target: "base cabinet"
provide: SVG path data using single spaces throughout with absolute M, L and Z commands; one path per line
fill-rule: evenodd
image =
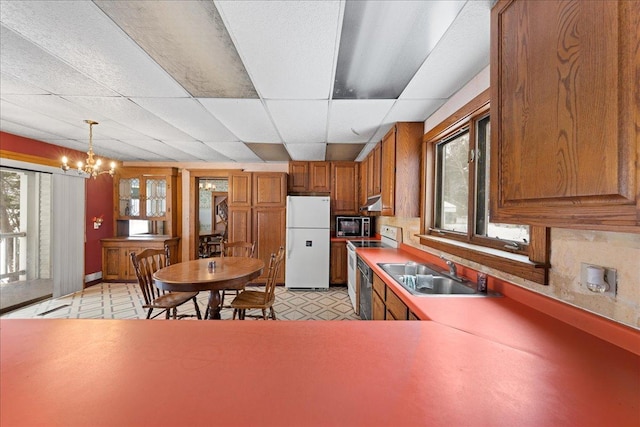
M 404 302 L 398 297 L 392 289 L 388 287 L 380 277 L 374 274 L 373 278 L 372 309 L 372 320 L 420 320 L 415 314 L 411 312 Z
M 102 280 L 109 282 L 117 281 L 126 282 L 134 282 L 137 280 L 130 257 L 130 253 L 138 253 L 146 249 L 163 249 L 166 243 L 169 247 L 171 258 L 171 263 L 176 263 L 179 261 L 178 246 L 179 238 L 156 237 L 154 238 L 140 239 L 129 237 L 115 237 L 101 240 L 102 246 Z
M 348 283 L 348 265 L 346 244 L 343 240 L 342 242 L 332 242 L 330 246 L 330 283 L 343 285 Z

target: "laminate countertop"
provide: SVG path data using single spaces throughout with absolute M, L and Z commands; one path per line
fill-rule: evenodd
M 531 344 L 518 346 L 433 321 L 279 321 L 226 321 L 222 322 L 147 320 L 0 319 L 0 426 L 129 426 L 266 425 L 291 426 L 488 426 L 492 425 L 567 426 L 636 426 L 640 424 L 640 356 L 566 325 L 549 329 L 532 318 L 529 323 L 515 318 L 528 315 L 506 311 L 499 324 L 514 330 L 509 324 L 517 320 L 520 337 L 514 342 L 533 340 Z

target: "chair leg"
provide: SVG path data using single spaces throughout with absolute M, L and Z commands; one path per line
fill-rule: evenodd
M 170 309 L 166 309 L 165 312 L 165 317 L 166 319 L 170 319 Z
M 233 312 L 233 316 L 232 320 L 235 320 L 236 318 L 236 316 L 238 312 L 237 308 L 236 310 L 235 308 Z
M 270 312 L 272 320 L 277 320 L 276 317 L 275 311 L 274 310 L 272 305 L 270 308 Z
M 263 320 L 267 320 L 266 310 L 264 309 L 262 309 Z
M 195 308 L 196 314 L 197 319 L 201 320 L 202 319 L 200 310 L 197 301 L 196 297 L 194 297 L 193 300 Z
M 153 309 L 154 308 L 149 308 L 146 318 L 146 319 L 150 319 Z

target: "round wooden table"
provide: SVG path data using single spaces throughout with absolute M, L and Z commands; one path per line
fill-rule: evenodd
M 205 318 L 220 319 L 220 290 L 240 290 L 250 281 L 261 275 L 265 266 L 264 262 L 260 259 L 243 257 L 215 257 L 188 261 L 174 264 L 156 271 L 153 276 L 154 281 L 157 287 L 164 290 L 177 292 L 200 291 L 210 291 L 209 304 Z M 215 268 L 208 267 L 211 262 L 215 262 Z

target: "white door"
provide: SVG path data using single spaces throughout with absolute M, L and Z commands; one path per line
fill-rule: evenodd
M 329 288 L 329 229 L 287 229 L 285 286 L 288 288 Z
M 324 228 L 328 229 L 330 226 L 330 201 L 329 197 L 296 196 L 287 196 L 287 228 Z

